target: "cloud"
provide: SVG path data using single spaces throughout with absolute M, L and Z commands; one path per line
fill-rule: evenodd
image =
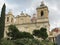
M 49 18 L 50 26 L 50 30 L 57 27 L 60 27 L 60 18 L 59 20 L 60 16 L 60 5 L 59 7 L 60 3 L 59 4 L 60 0 L 56 1 L 58 0 L 49 0 L 51 1 L 47 0 L 46 0 L 47 6 L 48 4 L 49 12 Z
M 28 9 L 31 5 L 32 4 L 32 0 L 6 0 L 5 3 L 6 3 L 7 11 L 8 12 L 10 8 L 12 11 L 13 11 L 15 16 L 17 15 L 22 11 L 26 11 L 26 9 Z M 16 12 L 16 13 L 15 14 L 15 12 Z
M 4 0 L 0 0 L 0 9 L 4 3 Z

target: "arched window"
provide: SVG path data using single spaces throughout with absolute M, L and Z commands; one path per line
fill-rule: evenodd
M 9 22 L 9 17 L 7 17 L 7 22 Z
M 42 12 L 41 10 L 41 16 L 45 15 L 44 14 L 43 10 Z
M 11 22 L 13 22 L 13 18 L 11 18 Z

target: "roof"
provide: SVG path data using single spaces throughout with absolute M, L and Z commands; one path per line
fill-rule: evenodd
M 55 28 L 51 31 L 54 32 L 59 32 L 60 31 L 59 28 Z

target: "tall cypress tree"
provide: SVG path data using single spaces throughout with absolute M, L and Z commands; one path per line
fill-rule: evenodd
M 1 11 L 0 23 L 0 39 L 3 38 L 4 34 L 5 26 L 5 7 L 6 9 L 5 2 L 4 4 Z

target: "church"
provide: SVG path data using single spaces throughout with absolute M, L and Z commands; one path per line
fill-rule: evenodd
M 16 27 L 20 30 L 18 31 L 23 31 L 28 32 L 32 34 L 32 31 L 36 29 L 40 29 L 42 27 L 47 28 L 47 33 L 49 34 L 50 27 L 49 24 L 49 17 L 48 19 L 49 12 L 48 8 L 44 3 L 44 1 L 42 1 L 39 7 L 36 8 L 36 13 L 38 14 L 33 14 L 32 19 L 31 16 L 28 14 L 23 13 L 23 10 L 20 15 L 18 15 L 15 17 L 13 13 L 11 12 L 13 11 L 9 11 L 7 15 L 6 13 L 5 20 L 5 26 L 4 37 L 7 37 L 6 32 L 8 32 L 8 26 L 12 24 L 12 25 L 16 25 Z

